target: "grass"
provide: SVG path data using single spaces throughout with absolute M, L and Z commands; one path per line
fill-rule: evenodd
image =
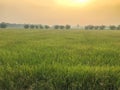
M 1 29 L 0 32 L 0 90 L 120 90 L 120 35 L 120 31 L 114 30 L 95 30 L 91 31 L 79 30 L 9 30 L 11 29 L 5 30 Z

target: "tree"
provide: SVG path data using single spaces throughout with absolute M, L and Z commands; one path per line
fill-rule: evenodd
M 103 25 L 99 26 L 100 31 L 101 30 L 103 30 L 107 27 L 104 25 Z
M 65 27 L 66 29 L 70 29 L 72 27 L 70 25 L 66 25 Z
M 108 27 L 112 30 L 115 30 L 116 28 L 116 26 L 114 25 L 112 25 Z
M 89 29 L 92 30 L 94 29 L 94 26 L 93 25 L 89 25 Z
M 23 26 L 25 27 L 23 28 L 28 29 L 29 27 L 29 25 L 27 24 Z
M 77 29 L 81 28 L 80 27 L 79 23 L 78 25 L 77 23 Z
M 38 27 L 41 29 L 45 28 L 41 25 Z
M 51 27 L 47 25 L 43 26 L 46 28 L 44 29 L 49 29 Z
M 54 27 L 55 29 L 59 29 L 59 25 L 55 25 Z
M 62 25 L 58 27 L 61 29 L 64 29 L 64 26 Z
M 38 29 L 38 26 L 36 24 L 35 28 Z
M 85 30 L 88 30 L 90 28 L 87 26 L 85 26 Z
M 97 30 L 99 29 L 99 26 L 94 26 L 94 29 Z
M 7 26 L 7 24 L 3 22 L 1 23 L 0 24 L 0 28 L 6 28 Z
M 93 30 L 94 28 L 94 26 L 93 25 L 92 25 L 85 26 L 85 29 L 88 30 Z
M 120 25 L 118 25 L 117 28 L 117 30 L 120 30 Z
M 30 28 L 33 29 L 34 29 L 35 26 L 34 25 L 30 25 Z

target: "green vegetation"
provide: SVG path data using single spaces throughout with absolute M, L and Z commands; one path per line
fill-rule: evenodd
M 1 23 L 0 24 L 0 28 L 6 28 L 7 26 L 7 24 L 3 22 Z
M 24 30 L 20 30 L 0 29 L 0 90 L 120 90 L 120 31 L 114 30 L 82 30 L 84 31 L 76 30 Z

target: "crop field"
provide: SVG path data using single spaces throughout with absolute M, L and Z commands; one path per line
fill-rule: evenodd
M 120 31 L 118 30 L 29 30 L 15 29 L 17 30 L 7 29 L 0 29 L 0 90 L 120 90 Z

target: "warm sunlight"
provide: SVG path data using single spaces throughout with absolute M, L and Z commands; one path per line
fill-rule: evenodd
M 65 1 L 60 0 L 56 0 L 58 4 L 66 6 L 74 6 L 74 7 L 78 6 L 76 7 L 80 6 L 84 6 L 88 4 L 89 0 L 63 0 Z
M 73 2 L 80 3 L 85 3 L 89 0 L 72 0 Z
M 66 24 L 70 24 L 74 25 L 78 24 L 83 25 L 89 25 L 96 24 L 98 25 L 105 24 L 109 25 L 114 24 L 120 24 L 120 0 L 81 0 L 0 0 L 0 22 L 4 22 L 21 23 L 37 23 L 54 25 L 55 24 L 62 24 L 60 25 Z
M 0 0 L 0 90 L 120 90 L 120 0 Z

